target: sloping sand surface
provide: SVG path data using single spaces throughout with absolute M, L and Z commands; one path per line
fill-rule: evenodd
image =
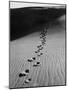
M 61 85 L 65 85 L 65 32 L 63 29 L 62 31 L 54 33 L 50 33 L 50 32 L 49 30 L 47 36 L 46 41 L 46 45 L 45 45 L 43 50 L 41 52 L 44 54 L 40 57 L 41 58 L 37 57 L 37 55 L 33 52 L 38 49 L 35 47 L 40 44 L 39 32 L 33 34 L 26 37 L 22 38 L 21 39 L 10 42 L 10 62 L 9 60 L 10 64 L 10 74 L 9 72 L 10 78 L 9 76 L 10 82 L 9 80 L 10 84 L 10 88 L 28 87 L 41 86 L 46 86 Z M 25 77 L 19 78 L 19 73 L 25 70 L 28 69 L 30 70 L 29 74 Z M 35 61 L 31 62 L 31 63 L 27 61 L 27 59 L 32 57 L 35 56 L 38 58 Z M 26 79 L 29 79 L 27 78 L 31 78 L 31 80 L 28 84 L 24 84 L 23 86 L 23 84 Z M 33 67 L 33 65 L 38 61 L 40 61 L 40 66 L 36 67 Z

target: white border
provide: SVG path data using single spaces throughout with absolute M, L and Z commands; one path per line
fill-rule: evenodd
M 8 0 L 0 0 L 0 90 L 8 90 L 8 82 L 9 76 L 8 78 L 9 73 L 8 75 L 9 71 L 8 72 L 9 64 L 9 4 Z M 63 4 L 67 4 L 68 6 L 67 0 L 20 0 L 23 1 L 35 2 L 39 2 L 42 3 L 40 2 L 45 3 L 52 3 Z M 28 89 L 42 90 L 40 89 L 45 90 L 45 89 L 52 90 L 58 90 L 58 89 L 62 90 L 66 89 L 64 90 L 68 89 L 68 86 L 57 86 L 59 87 L 55 86 L 57 87 L 48 87 L 34 88 L 30 88 Z M 12 0 L 15 1 L 21 1 L 19 0 Z M 68 39 L 68 34 L 67 37 Z M 67 67 L 68 69 L 68 64 Z M 20 90 L 19 88 L 18 90 Z
M 10 8 L 12 9 L 16 8 L 29 7 L 40 7 L 38 6 L 43 7 L 56 7 L 57 8 L 63 6 L 61 7 L 65 7 L 65 5 L 52 4 L 49 4 L 45 3 L 47 4 L 43 3 L 45 4 L 39 3 L 34 3 L 22 2 L 24 3 L 20 2 L 10 2 Z

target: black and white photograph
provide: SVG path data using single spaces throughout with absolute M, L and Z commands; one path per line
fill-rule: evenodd
M 42 87 L 59 86 L 65 86 L 66 84 L 66 4 L 49 3 L 45 3 L 27 2 L 22 2 L 10 1 L 9 4 L 9 25 L 10 26 L 9 31 L 9 89 L 26 88 Z

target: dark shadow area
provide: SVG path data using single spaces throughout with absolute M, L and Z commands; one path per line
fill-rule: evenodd
M 15 40 L 19 38 L 23 37 L 35 32 L 41 31 L 44 27 L 48 28 L 49 27 L 49 23 L 54 22 L 58 19 L 56 18 L 58 18 L 63 15 L 66 14 L 66 9 L 64 8 L 47 8 L 39 7 L 37 8 L 39 9 L 35 9 L 38 7 L 25 7 L 26 8 L 11 9 L 10 10 L 10 41 Z

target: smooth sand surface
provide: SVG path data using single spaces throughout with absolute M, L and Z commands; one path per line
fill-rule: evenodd
M 65 32 L 63 26 L 62 28 L 54 27 L 50 29 L 48 29 L 48 30 L 46 38 L 46 45 L 45 45 L 43 50 L 40 52 L 43 52 L 43 55 L 39 58 L 38 56 L 37 58 L 35 61 L 31 62 L 31 63 L 27 61 L 27 59 L 33 57 L 33 56 L 37 56 L 34 52 L 34 51 L 37 50 L 37 47 L 35 47 L 41 43 L 40 40 L 39 36 L 40 32 L 34 33 L 30 35 L 20 39 L 12 41 L 11 43 L 10 41 L 10 58 L 9 63 L 10 63 L 9 67 L 10 65 L 9 82 L 10 83 L 9 86 L 10 88 L 14 88 L 27 87 L 42 86 L 46 86 L 61 85 L 65 85 L 65 57 Z M 25 77 L 23 77 L 19 78 L 19 73 L 27 69 L 28 69 L 30 70 L 29 74 Z M 40 61 L 40 66 L 36 67 L 33 67 L 33 63 L 34 64 L 38 61 Z M 24 84 L 23 86 L 23 84 L 26 79 L 29 79 L 27 78 L 31 78 L 31 80 L 28 84 Z

